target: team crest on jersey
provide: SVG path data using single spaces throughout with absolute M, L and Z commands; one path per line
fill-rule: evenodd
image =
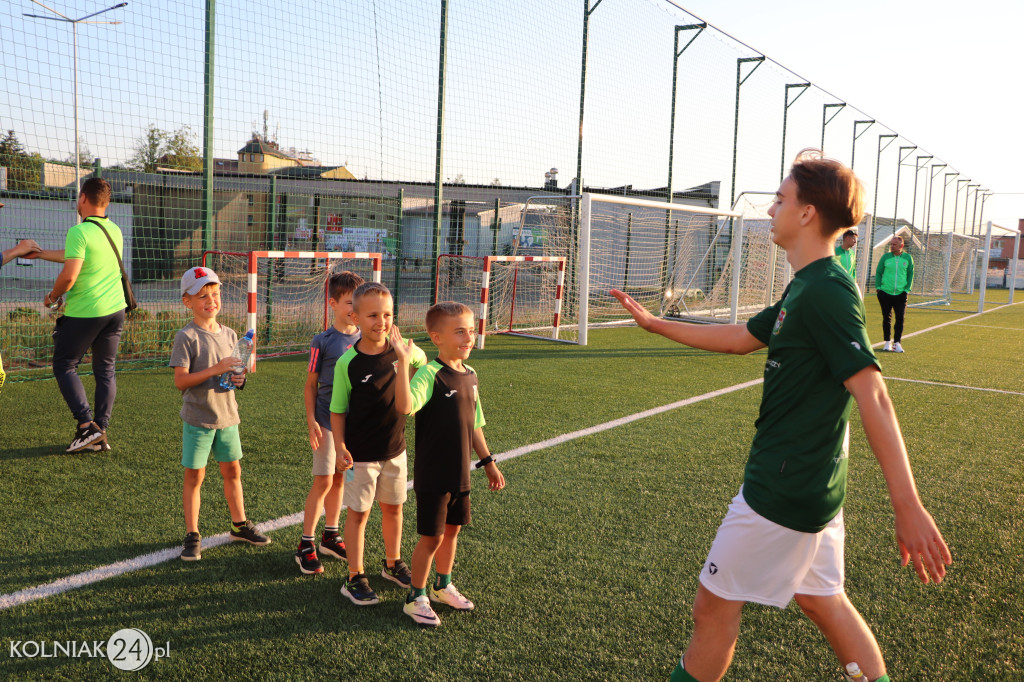
M 777 335 L 781 331 L 787 312 L 785 308 L 782 308 L 774 325 L 772 332 L 773 335 Z

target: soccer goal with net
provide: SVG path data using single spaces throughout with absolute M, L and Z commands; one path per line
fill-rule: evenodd
M 450 254 L 443 254 L 438 258 L 435 291 L 435 301 L 457 301 L 471 306 L 477 303 L 477 348 L 484 348 L 486 334 L 510 334 L 559 341 L 574 341 L 560 337 L 562 305 L 567 258 L 563 256 L 488 256 L 474 257 Z
M 520 238 L 513 241 L 515 254 L 566 258 L 567 271 L 560 338 L 586 345 L 588 329 L 632 323 L 632 319 L 610 293 L 611 288 L 622 290 L 656 315 L 707 322 L 733 322 L 751 315 L 771 304 L 784 287 L 788 277 L 782 252 L 771 242 L 768 211 L 773 193 L 748 193 L 743 194 L 731 211 L 701 205 L 665 202 L 627 196 L 586 193 L 577 197 L 553 196 L 532 199 L 524 208 L 520 223 Z
M 245 252 L 207 251 L 202 256 L 202 266 L 212 268 L 221 279 L 222 305 L 219 321 L 235 329 L 240 335 L 247 329 L 256 329 L 256 341 L 261 357 L 307 352 L 312 337 L 325 330 L 331 321 L 328 299 L 327 283 L 331 274 L 348 270 L 360 275 L 367 281 L 381 282 L 381 253 L 362 252 L 251 251 Z

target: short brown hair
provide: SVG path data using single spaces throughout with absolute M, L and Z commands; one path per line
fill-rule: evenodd
M 328 281 L 328 297 L 334 300 L 340 300 L 344 294 L 353 292 L 366 281 L 358 274 L 346 270 L 331 275 Z
M 442 320 L 460 316 L 468 313 L 472 315 L 472 310 L 468 306 L 458 302 L 448 301 L 437 303 L 429 308 L 426 314 L 425 321 L 425 325 L 428 332 L 436 331 Z
M 797 185 L 797 198 L 801 203 L 813 205 L 820 217 L 822 227 L 826 236 L 833 236 L 837 230 L 858 225 L 863 218 L 865 198 L 863 185 L 850 168 L 835 160 L 824 157 L 819 149 L 807 148 L 798 154 L 793 164 L 790 175 Z
M 381 297 L 386 296 L 390 297 L 391 293 L 385 285 L 377 282 L 366 282 L 356 287 L 353 293 L 353 310 L 357 309 L 359 300 L 368 295 L 376 295 Z
M 112 191 L 109 182 L 102 178 L 93 177 L 85 181 L 81 187 L 81 194 L 85 196 L 93 205 L 100 207 L 106 206 L 110 203 Z

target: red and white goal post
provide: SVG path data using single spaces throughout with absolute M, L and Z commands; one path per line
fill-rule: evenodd
M 255 339 L 262 348 L 262 358 L 307 352 L 313 335 L 325 330 L 332 323 L 328 299 L 328 283 L 331 274 L 344 270 L 352 270 L 369 281 L 381 282 L 382 254 L 373 252 L 293 251 L 254 251 L 246 252 L 206 251 L 202 257 L 202 266 L 212 268 L 221 279 L 222 297 L 221 320 L 242 333 L 241 324 L 256 331 Z M 255 349 L 249 367 L 254 368 Z
M 559 338 L 567 258 L 562 256 L 465 256 L 452 254 L 438 256 L 435 301 L 453 300 L 471 305 L 477 302 L 477 349 L 484 349 L 486 334 L 508 334 L 555 341 L 575 342 Z

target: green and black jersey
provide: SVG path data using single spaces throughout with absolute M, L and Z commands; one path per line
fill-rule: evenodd
M 398 456 L 406 449 L 405 434 L 406 417 L 395 408 L 395 382 L 397 370 L 397 357 L 390 345 L 383 353 L 372 355 L 360 353 L 354 344 L 338 360 L 334 370 L 334 382 L 330 407 L 331 412 L 345 414 L 345 444 L 355 462 L 370 462 L 387 460 Z M 411 365 L 422 368 L 426 363 L 426 354 L 415 345 Z
M 447 492 L 469 492 L 473 433 L 475 429 L 485 426 L 485 422 L 478 394 L 478 384 L 476 372 L 467 365 L 461 373 L 435 358 L 414 376 L 411 383 L 413 410 L 416 415 L 416 453 L 414 465 L 414 487 L 416 491 Z
M 818 532 L 840 511 L 845 497 L 849 420 L 853 399 L 842 383 L 869 365 L 878 365 L 866 333 L 864 305 L 851 279 L 833 256 L 812 262 L 797 272 L 780 301 L 748 321 L 747 331 L 769 347 L 764 372 L 764 386 L 755 435 L 744 473 L 743 496 L 754 511 L 777 524 L 802 532 Z

